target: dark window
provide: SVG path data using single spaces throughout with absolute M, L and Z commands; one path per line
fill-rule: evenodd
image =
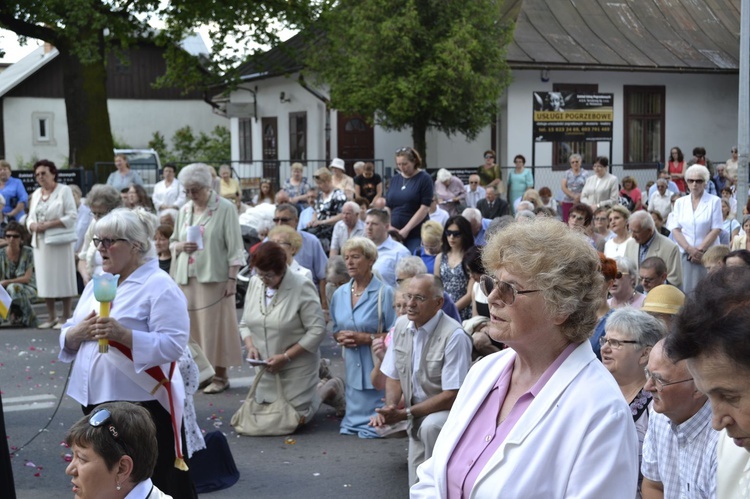
M 664 162 L 665 91 L 665 86 L 624 86 L 625 131 L 624 142 L 624 163 L 636 165 L 650 163 Z
M 306 135 L 307 131 L 306 120 L 306 112 L 289 113 L 289 125 L 290 161 L 304 161 L 307 159 L 306 150 Z
M 596 154 L 597 142 L 590 142 L 583 141 L 579 142 L 553 142 L 552 160 L 553 170 L 563 171 L 569 169 L 568 159 L 570 155 L 576 153 L 581 155 L 583 159 L 583 164 L 592 164 Z M 573 92 L 594 93 L 598 92 L 598 84 L 553 84 L 553 91 L 562 92 Z
M 47 120 L 45 119 L 39 119 L 38 122 L 39 126 L 38 135 L 39 140 L 45 140 L 49 138 L 47 132 Z
M 252 161 L 252 139 L 251 130 L 252 118 L 239 118 L 239 161 Z

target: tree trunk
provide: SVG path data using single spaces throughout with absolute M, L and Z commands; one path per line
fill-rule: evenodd
M 426 145 L 426 135 L 427 127 L 425 122 L 417 118 L 412 126 L 412 135 L 413 147 L 420 155 L 422 159 L 422 169 L 427 169 L 427 164 L 426 160 L 427 154 Z
M 104 44 L 101 39 L 98 61 L 83 63 L 65 47 L 58 47 L 63 63 L 64 98 L 66 106 L 66 115 L 68 127 L 69 159 L 70 167 L 83 167 L 94 172 L 95 162 L 112 161 L 114 147 L 107 104 L 107 77 Z

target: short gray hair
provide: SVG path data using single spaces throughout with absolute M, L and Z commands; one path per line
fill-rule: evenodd
M 447 169 L 443 168 L 439 169 L 436 176 L 438 181 L 441 182 L 445 182 L 451 179 L 452 175 Z
M 482 217 L 480 210 L 473 208 L 467 208 L 463 210 L 461 215 L 465 218 L 471 223 L 472 221 L 477 223 L 481 223 Z
M 442 298 L 444 294 L 444 286 L 441 278 L 433 274 L 425 273 L 421 273 L 423 274 L 418 274 L 413 277 L 411 281 L 420 280 L 424 280 L 431 279 L 431 289 L 433 293 L 433 298 Z
M 142 262 L 155 255 L 152 241 L 159 222 L 158 218 L 140 206 L 134 209 L 116 208 L 94 224 L 94 235 L 103 236 L 126 239 L 138 248 Z
M 402 273 L 407 273 L 411 278 L 419 274 L 427 274 L 427 267 L 423 260 L 417 256 L 408 256 L 400 259 L 396 265 L 395 272 L 397 276 Z
M 294 205 L 293 205 L 289 203 L 283 203 L 278 205 L 277 204 L 275 211 L 278 212 L 287 212 L 293 215 L 294 219 L 298 220 L 299 218 L 298 212 Z
M 536 218 L 536 215 L 533 211 L 526 209 L 522 210 L 520 210 L 517 212 L 515 217 L 516 221 L 520 221 L 523 219 L 532 219 Z
M 355 214 L 360 214 L 361 210 L 361 209 L 360 205 L 353 201 L 348 201 L 343 205 L 342 210 L 343 212 L 343 208 L 348 206 L 349 207 L 353 210 Z
M 338 281 L 337 277 L 345 281 L 349 281 L 349 277 L 343 257 L 339 255 L 335 255 L 329 259 L 326 268 L 326 280 L 332 283 Z
M 665 178 L 661 178 L 661 177 L 656 180 L 656 184 L 659 185 L 663 185 L 668 186 L 668 182 Z
M 568 160 L 570 161 L 571 160 L 575 158 L 582 162 L 582 157 L 581 155 L 577 153 L 574 153 L 570 155 Z
M 515 218 L 511 215 L 503 215 L 495 219 L 494 218 L 487 228 L 485 232 L 485 238 L 488 240 L 495 234 L 503 229 L 510 224 L 515 222 Z
M 112 186 L 104 184 L 95 184 L 89 192 L 86 198 L 87 204 L 90 208 L 96 205 L 103 207 L 109 212 L 122 206 L 122 198 L 119 191 Z
M 645 228 L 651 230 L 655 230 L 655 225 L 653 219 L 649 213 L 642 210 L 639 210 L 632 214 L 628 220 L 629 224 L 633 224 L 634 222 L 640 225 L 641 228 Z
M 708 182 L 710 175 L 709 170 L 704 166 L 696 163 L 687 168 L 687 169 L 684 173 L 685 180 L 687 181 L 689 175 L 694 174 L 698 174 L 704 182 Z
M 617 265 L 618 271 L 629 274 L 628 275 L 635 286 L 637 278 L 637 268 L 634 262 L 630 259 L 626 257 L 616 257 L 615 260 Z
M 667 334 L 667 330 L 665 324 L 651 315 L 641 310 L 635 309 L 631 307 L 626 307 L 615 310 L 606 321 L 605 332 L 614 331 L 630 335 L 633 340 L 638 342 L 639 345 L 644 347 L 653 346 Z
M 212 167 L 204 163 L 192 163 L 182 168 L 179 173 L 178 178 L 180 182 L 183 186 L 196 185 L 211 189 L 213 182 L 213 177 L 211 173 Z

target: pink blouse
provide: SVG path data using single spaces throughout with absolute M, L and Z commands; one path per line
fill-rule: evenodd
M 470 496 L 473 487 L 479 475 L 507 437 L 537 395 L 572 352 L 577 348 L 578 344 L 569 344 L 547 369 L 535 384 L 519 398 L 506 418 L 498 426 L 497 418 L 506 396 L 512 377 L 516 354 L 501 373 L 497 381 L 467 426 L 451 454 L 446 471 L 447 479 L 448 499 L 456 499 Z

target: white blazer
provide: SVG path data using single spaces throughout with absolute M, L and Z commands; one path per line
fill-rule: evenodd
M 636 494 L 638 475 L 638 440 L 630 409 L 612 376 L 595 357 L 589 342 L 585 341 L 575 349 L 554 374 L 531 404 L 477 478 L 470 498 L 501 498 L 546 499 L 583 498 L 632 499 Z M 434 448 L 432 457 L 418 468 L 419 482 L 410 489 L 411 498 L 447 498 L 446 473 L 447 463 L 461 435 L 507 364 L 515 358 L 511 351 L 506 350 L 485 358 L 473 366 L 460 390 Z

